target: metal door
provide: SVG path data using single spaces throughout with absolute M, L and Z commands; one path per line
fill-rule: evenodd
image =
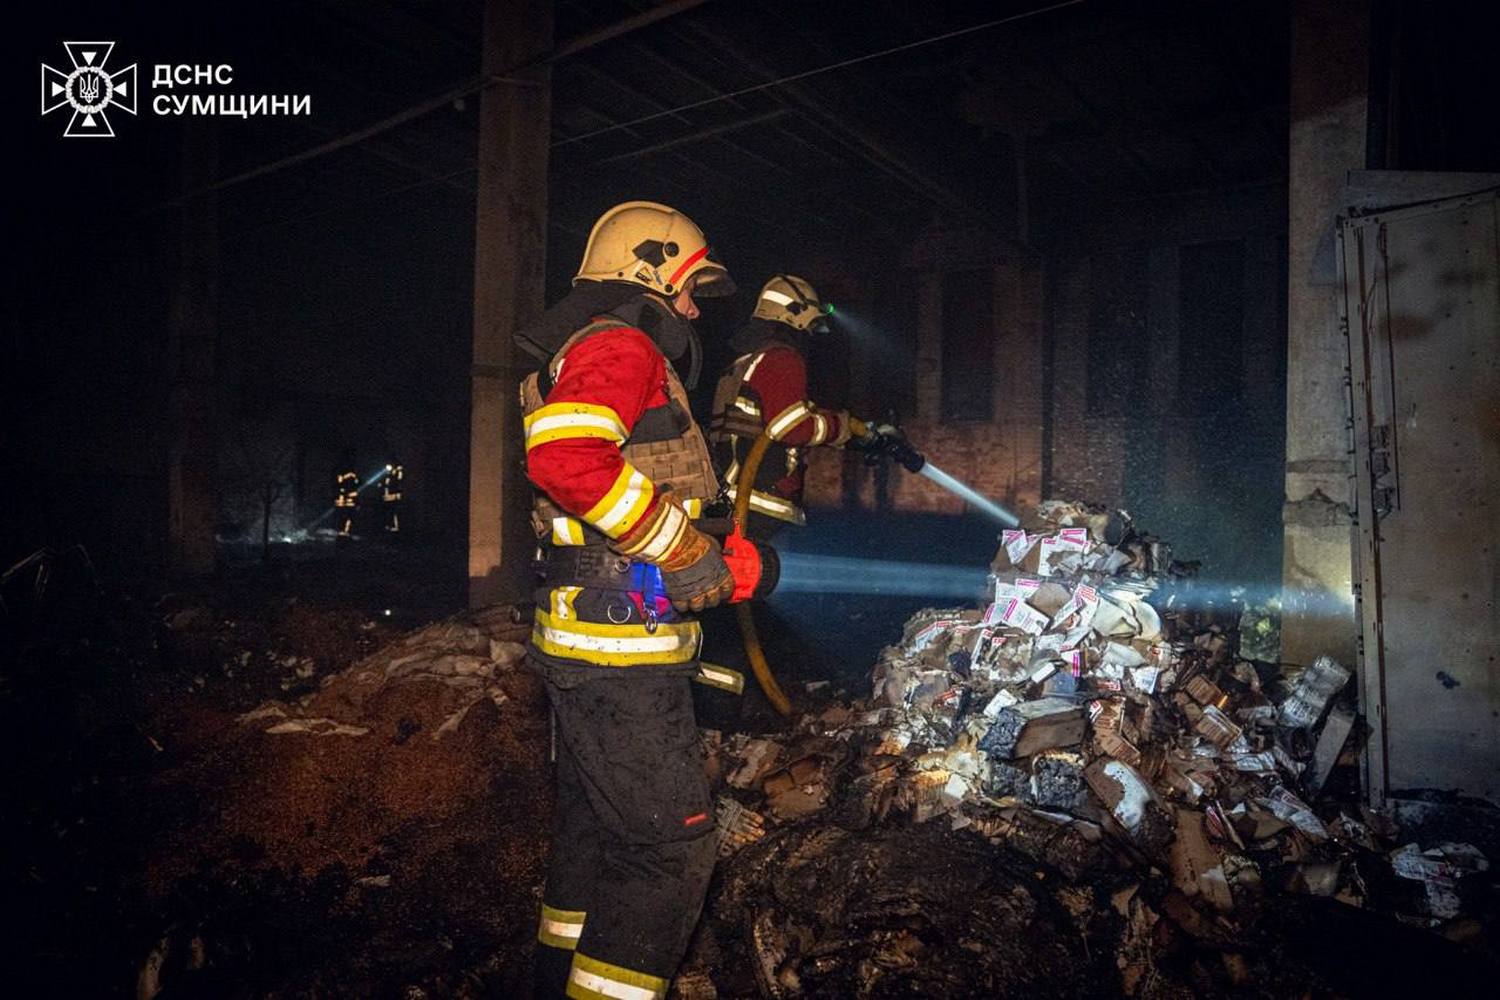
M 1362 639 L 1360 657 L 1361 703 L 1373 732 L 1365 753 L 1365 780 L 1374 804 L 1421 789 L 1455 790 L 1500 804 L 1500 623 L 1496 613 L 1500 577 L 1500 317 L 1500 270 L 1497 266 L 1497 190 L 1340 220 L 1339 231 L 1343 317 L 1348 332 L 1356 475 L 1356 557 Z

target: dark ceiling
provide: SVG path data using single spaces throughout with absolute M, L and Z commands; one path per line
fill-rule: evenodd
M 174 199 L 205 181 L 261 172 L 217 190 L 219 368 L 251 411 L 271 392 L 328 400 L 405 399 L 411 407 L 463 407 L 470 354 L 477 96 L 448 101 L 354 142 L 338 141 L 478 79 L 481 4 L 328 0 L 241 5 L 78 3 L 31 9 L 33 21 L 3 38 L 20 129 L 16 197 L 9 198 L 11 352 L 0 365 L 30 381 L 10 397 L 23 432 L 89 449 L 90 460 L 132 463 L 139 422 L 162 419 L 165 329 L 180 268 Z M 975 230 L 996 246 L 1076 245 L 1077 224 L 1123 202 L 1182 191 L 1284 183 L 1288 27 L 1285 2 L 1127 4 L 1090 0 L 1030 15 L 1042 1 L 914 4 L 903 0 L 676 4 L 691 8 L 554 64 L 548 292 L 565 289 L 591 221 L 608 205 L 636 197 L 668 201 L 696 218 L 746 286 L 777 270 L 836 255 L 847 268 L 900 267 L 933 231 Z M 151 63 L 231 63 L 238 92 L 312 94 L 312 116 L 191 120 L 142 114 L 101 144 L 59 139 L 59 121 L 35 114 L 36 64 L 60 59 L 62 39 L 117 38 L 120 58 Z M 557 1 L 555 37 L 561 46 L 651 9 L 648 0 Z M 215 151 L 184 180 L 184 137 Z
M 719 244 L 756 256 L 821 241 L 884 255 L 930 224 L 978 226 L 1004 238 L 1045 243 L 1060 211 L 1186 189 L 1278 182 L 1285 174 L 1287 20 L 1284 3 L 1120 2 L 1089 0 L 1033 14 L 1041 2 L 911 4 L 905 0 L 746 3 L 712 0 L 561 61 L 553 69 L 552 218 L 555 238 L 571 245 L 605 206 L 632 196 L 670 201 L 697 215 Z M 314 94 L 314 116 L 219 124 L 219 176 L 228 177 L 362 128 L 476 76 L 481 4 L 313 2 L 199 9 L 110 16 L 144 61 L 229 61 L 245 89 Z M 476 97 L 469 96 L 339 150 L 236 185 L 221 195 L 226 228 L 296 230 L 380 201 L 420 197 L 473 205 Z M 562 44 L 651 8 L 646 0 L 558 1 L 555 36 Z M 1016 20 L 728 98 L 780 78 L 1013 16 Z M 169 168 L 141 186 L 147 203 L 173 191 Z M 177 123 L 151 124 L 156 146 Z

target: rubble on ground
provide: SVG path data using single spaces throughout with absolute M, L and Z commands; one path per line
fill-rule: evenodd
M 993 996 L 1074 997 L 1090 995 L 1091 960 L 1073 915 L 1024 864 L 995 864 L 984 841 L 958 836 L 934 823 L 911 829 L 847 830 L 832 824 L 788 826 L 745 850 L 722 882 L 712 904 L 716 919 L 746 928 L 755 945 L 745 960 L 719 958 L 715 970 L 719 996 Z M 745 983 L 730 981 L 748 969 Z
M 419 627 L 314 680 L 300 697 L 269 701 L 235 715 L 213 712 L 214 735 L 158 779 L 163 787 L 189 787 L 202 804 L 159 833 L 145 876 L 163 916 L 159 938 L 174 957 L 164 979 L 144 957 L 141 983 L 160 981 L 161 995 L 222 995 L 212 983 L 284 976 L 286 996 L 515 995 L 524 977 L 531 927 L 544 865 L 548 819 L 547 716 L 541 682 L 521 664 L 530 624 L 525 608 L 499 606 L 462 613 Z M 290 940 L 298 953 L 289 970 L 268 969 L 266 954 L 282 955 Z M 206 954 L 204 969 L 181 968 L 181 955 Z M 480 980 L 506 983 L 484 993 Z
M 1358 747 L 1350 669 L 1325 656 L 1306 668 L 1280 664 L 1276 608 L 1248 608 L 1198 597 L 1189 568 L 1174 561 L 1169 545 L 1136 529 L 1127 516 L 1072 502 L 1048 501 L 1020 529 L 1005 532 L 981 606 L 920 610 L 874 666 L 870 696 L 802 716 L 788 735 L 709 735 L 710 768 L 722 787 L 719 812 L 726 889 L 716 905 L 721 921 L 749 920 L 762 995 L 791 996 L 827 988 L 860 993 L 925 989 L 919 974 L 894 972 L 924 953 L 951 964 L 966 946 L 937 942 L 934 931 L 896 930 L 837 938 L 828 915 L 803 912 L 846 894 L 825 880 L 801 887 L 811 898 L 784 901 L 775 928 L 734 890 L 776 855 L 835 838 L 848 853 L 872 838 L 891 854 L 884 829 L 949 828 L 988 840 L 994 858 L 1021 857 L 1062 878 L 1054 892 L 1114 886 L 1102 905 L 1120 918 L 1106 950 L 1117 955 L 1121 989 L 1130 996 L 1154 995 L 1154 964 L 1164 922 L 1197 945 L 1222 951 L 1228 984 L 1244 973 L 1243 939 L 1252 935 L 1272 888 L 1372 907 L 1370 883 L 1412 880 L 1423 888 L 1408 902 L 1381 903 L 1411 922 L 1437 924 L 1459 914 L 1461 880 L 1489 867 L 1482 853 L 1467 844 L 1400 845 L 1386 816 L 1320 799 L 1338 762 Z M 910 921 L 922 905 L 910 891 L 893 889 Z M 981 881 L 990 870 L 977 857 L 968 865 Z M 988 982 L 973 969 L 964 983 L 977 989 Z M 882 953 L 852 958 L 878 938 Z M 879 883 L 892 877 L 876 867 L 867 874 Z
M 462 827 L 470 812 L 492 808 L 494 775 L 526 760 L 540 788 L 546 724 L 540 682 L 521 667 L 529 623 L 516 607 L 499 606 L 460 614 L 421 627 L 315 682 L 313 689 L 293 700 L 269 700 L 235 716 L 224 739 L 223 765 L 233 765 L 216 788 L 215 823 L 186 830 L 180 849 L 157 859 L 163 878 L 226 852 L 225 843 L 252 843 L 266 856 L 310 872 L 341 864 L 357 877 L 385 875 L 381 859 L 393 837 L 416 824 L 435 830 Z M 503 864 L 530 872 L 541 848 L 529 840 L 518 844 L 517 859 Z
M 361 737 L 371 733 L 371 716 L 391 715 L 380 710 L 385 701 L 398 700 L 403 708 L 395 724 L 436 740 L 456 732 L 475 705 L 486 699 L 499 708 L 508 698 L 500 679 L 515 670 L 524 657 L 526 626 L 518 621 L 514 607 L 498 606 L 490 609 L 440 621 L 414 631 L 345 670 L 324 677 L 319 689 L 292 703 L 270 700 L 238 718 L 242 725 L 259 727 L 265 734 Z M 400 689 L 423 692 L 415 699 L 394 694 Z

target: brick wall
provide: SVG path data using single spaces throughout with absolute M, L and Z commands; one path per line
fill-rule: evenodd
M 918 310 L 919 335 L 916 356 L 916 413 L 904 421 L 908 436 L 933 464 L 956 475 L 982 493 L 1009 505 L 1036 503 L 1041 486 L 1043 307 L 1043 272 L 1037 262 L 1017 261 L 994 265 L 994 356 L 973 359 L 974 363 L 994 366 L 993 420 L 943 422 L 939 418 L 942 378 L 942 273 L 929 271 L 921 277 Z M 849 501 L 866 510 L 877 507 L 877 486 L 872 471 L 863 467 L 859 456 L 821 449 L 810 456 L 807 493 L 809 507 L 838 507 Z M 893 469 L 888 481 L 888 499 L 893 510 L 961 514 L 963 502 L 924 478 Z
M 962 240 L 939 241 L 918 268 L 917 339 L 913 369 L 915 412 L 904 420 L 909 436 L 933 463 L 1007 506 L 1024 506 L 1041 498 L 1044 458 L 1050 496 L 1075 497 L 1131 510 L 1143 526 L 1175 541 L 1182 557 L 1209 559 L 1206 570 L 1231 578 L 1258 580 L 1277 570 L 1285 379 L 1280 362 L 1286 320 L 1279 287 L 1285 276 L 1276 190 L 1235 198 L 1202 198 L 1182 208 L 1148 206 L 1080 237 L 1042 264 L 1003 249 L 994 253 L 994 356 L 972 361 L 994 366 L 993 419 L 981 422 L 941 421 L 943 267 L 972 269 L 985 263 L 953 252 Z M 1197 376 L 1184 354 L 1185 320 L 1182 314 L 1182 260 L 1195 243 L 1239 239 L 1243 245 L 1243 391 L 1238 398 L 1197 400 L 1181 395 Z M 877 509 L 877 483 L 856 455 L 821 448 L 810 456 L 808 506 Z M 896 469 L 887 476 L 887 503 L 895 510 L 959 514 L 963 502 L 927 480 Z M 1100 329 L 1120 343 L 1096 343 L 1092 373 L 1089 336 L 1096 321 L 1096 298 L 1112 301 L 1123 289 L 1141 323 Z M 879 413 L 880 385 L 862 386 L 850 399 L 857 412 Z M 850 356 L 851 372 L 861 372 L 861 358 Z M 1044 457 L 1044 417 L 1051 449 Z M 1090 391 L 1089 377 L 1108 380 Z

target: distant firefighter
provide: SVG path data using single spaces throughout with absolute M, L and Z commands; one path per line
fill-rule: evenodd
M 340 538 L 352 538 L 360 488 L 360 482 L 357 472 L 347 466 L 351 463 L 346 463 L 345 469 L 336 475 L 336 487 L 335 506 L 337 510 Z
M 383 527 L 386 532 L 395 534 L 400 532 L 400 513 L 402 502 L 402 484 L 404 476 L 404 467 L 398 462 L 393 461 L 386 464 L 382 480 L 382 492 L 381 496 L 383 516 Z
M 807 357 L 815 335 L 826 332 L 833 306 L 824 303 L 806 279 L 791 274 L 776 274 L 761 289 L 750 321 L 729 342 L 741 354 L 719 380 L 714 402 L 710 438 L 726 476 L 727 496 L 734 498 L 742 465 L 753 443 L 763 432 L 772 440 L 752 486 L 748 510 L 769 520 L 751 517 L 751 537 L 769 537 L 779 521 L 802 526 L 807 521 L 802 508 L 807 449 L 819 446 L 841 448 L 853 438 L 856 445 L 869 433 L 867 424 L 846 412 L 819 406 L 808 397 Z

